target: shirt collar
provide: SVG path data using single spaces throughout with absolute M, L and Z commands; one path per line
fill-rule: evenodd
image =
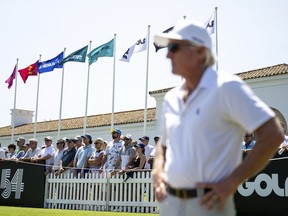
M 189 97 L 192 95 L 195 95 L 198 91 L 209 88 L 215 80 L 215 79 L 217 76 L 216 72 L 212 67 L 208 67 L 203 73 L 202 77 L 201 77 L 200 81 L 197 86 L 194 90 L 192 94 Z M 183 96 L 183 92 L 185 85 L 185 81 L 184 79 L 180 87 L 180 92 L 181 92 L 179 96 L 182 98 Z

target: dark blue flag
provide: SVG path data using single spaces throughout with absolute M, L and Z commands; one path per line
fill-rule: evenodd
M 63 60 L 64 54 L 62 51 L 60 54 L 52 59 L 42 62 L 39 62 L 37 66 L 38 66 L 38 72 L 39 74 L 52 71 L 55 69 L 53 68 L 64 68 L 62 67 L 64 66 L 59 63 Z

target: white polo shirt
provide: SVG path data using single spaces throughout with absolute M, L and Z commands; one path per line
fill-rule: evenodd
M 199 182 L 217 182 L 230 174 L 241 162 L 241 143 L 243 134 L 246 130 L 252 132 L 275 115 L 273 111 L 259 99 L 243 81 L 237 76 L 222 72 L 216 72 L 213 68 L 208 68 L 203 75 L 200 82 L 197 87 L 188 98 L 185 104 L 183 100 L 183 86 L 177 87 L 168 92 L 164 99 L 162 117 L 162 144 L 167 147 L 165 168 L 168 178 L 168 182 L 172 187 L 179 188 L 195 188 L 195 184 Z
M 146 162 L 144 168 L 145 169 L 151 169 L 150 164 L 148 162 L 149 158 L 155 156 L 155 147 L 151 145 L 148 143 L 145 147 L 145 152 Z
M 45 160 L 45 164 L 47 165 L 46 169 L 47 169 L 54 159 L 55 150 L 53 145 L 51 144 L 50 146 L 45 148 L 43 154 L 41 154 L 41 157 L 44 157 L 48 155 L 50 155 L 53 157 L 49 157 L 51 158 Z
M 22 157 L 27 158 L 31 158 L 37 156 L 41 154 L 41 149 L 38 147 L 36 147 L 33 151 L 30 147 L 24 156 Z

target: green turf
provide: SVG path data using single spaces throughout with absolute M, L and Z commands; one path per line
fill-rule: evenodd
M 60 216 L 103 216 L 109 216 L 107 215 L 116 216 L 126 216 L 124 215 L 131 216 L 158 216 L 158 214 L 139 213 L 135 213 L 115 212 L 93 211 L 72 210 L 62 210 L 54 209 L 34 208 L 14 207 L 0 206 L 0 215 L 3 216 Z

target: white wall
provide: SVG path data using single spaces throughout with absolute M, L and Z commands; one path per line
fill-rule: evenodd
M 288 75 L 280 75 L 264 78 L 259 78 L 251 80 L 247 80 L 247 84 L 251 87 L 258 97 L 259 97 L 269 106 L 276 109 L 281 112 L 287 123 L 288 117 L 288 103 L 287 99 L 288 87 Z M 150 136 L 150 143 L 154 144 L 153 136 L 160 135 L 160 125 L 163 99 L 166 92 L 149 95 L 155 98 L 156 102 L 156 120 L 152 122 L 148 122 L 146 130 L 148 132 L 144 135 Z M 143 123 L 139 123 L 135 124 L 128 124 L 116 126 L 121 130 L 123 134 L 131 134 L 136 141 L 137 139 L 143 135 Z M 92 128 L 87 128 L 87 133 L 90 133 L 94 139 L 101 136 L 104 140 L 111 141 L 110 126 L 104 126 L 106 127 Z M 51 136 L 54 138 L 53 143 L 56 143 L 58 131 L 53 132 L 39 133 L 36 136 L 39 142 L 40 147 L 44 142 L 44 138 L 47 136 Z M 83 129 L 79 129 L 75 130 L 62 130 L 60 138 L 67 137 L 73 138 L 77 135 L 83 135 Z M 0 141 L 4 147 L 11 143 L 10 137 L 1 137 Z M 24 138 L 28 139 L 33 138 L 33 133 L 29 134 L 25 134 Z M 15 138 L 19 137 L 16 134 Z
M 258 97 L 262 99 L 268 106 L 275 108 L 282 113 L 282 115 L 285 117 L 286 123 L 288 119 L 288 94 L 287 96 L 288 90 L 288 75 L 280 75 L 278 76 L 274 76 L 265 78 L 261 78 L 247 81 L 248 85 L 251 87 Z

